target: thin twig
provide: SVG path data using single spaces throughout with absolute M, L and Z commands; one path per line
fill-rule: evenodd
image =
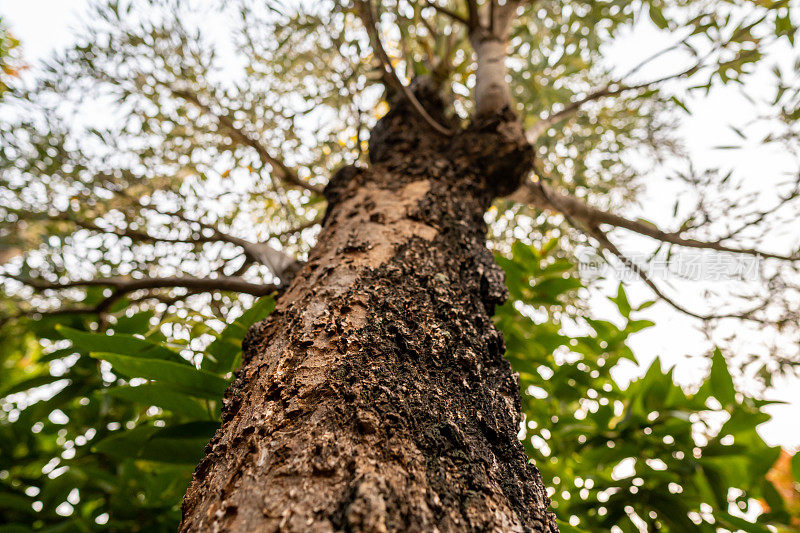
M 318 194 L 322 194 L 322 188 L 302 180 L 296 172 L 279 159 L 270 154 L 268 150 L 257 140 L 244 131 L 237 127 L 228 118 L 216 113 L 207 105 L 201 102 L 197 95 L 187 90 L 170 87 L 171 92 L 176 95 L 190 102 L 206 113 L 214 117 L 221 126 L 226 129 L 229 135 L 239 142 L 254 149 L 262 160 L 277 170 L 281 180 L 285 182 L 302 188 Z
M 640 70 L 654 60 L 670 52 L 679 48 L 680 46 L 685 44 L 692 35 L 691 34 L 670 46 L 660 50 L 652 54 L 641 61 L 632 68 L 622 75 L 621 80 L 625 80 Z
M 568 104 L 561 110 L 551 114 L 534 124 L 528 131 L 529 142 L 534 142 L 549 128 L 557 123 L 570 117 L 580 110 L 585 104 L 604 97 L 615 96 L 625 92 L 647 89 L 665 82 L 690 76 L 700 70 L 709 66 L 705 63 L 707 59 L 734 39 L 736 34 L 730 40 L 714 47 L 694 64 L 682 71 L 649 81 L 630 85 L 622 83 L 624 79 L 634 73 L 646 63 L 679 45 L 673 45 L 643 61 L 620 79 L 590 93 L 580 99 Z M 747 51 L 741 56 L 745 57 L 760 52 L 756 50 Z
M 184 288 L 229 291 L 257 295 L 266 295 L 279 288 L 274 284 L 268 284 L 254 283 L 240 278 L 228 277 L 206 278 L 183 276 L 157 277 L 136 279 L 123 277 L 95 278 L 87 280 L 75 280 L 64 282 L 52 282 L 38 278 L 27 278 L 5 273 L 1 275 L 13 279 L 30 287 L 37 291 L 54 290 L 61 290 L 80 287 L 108 287 L 119 291 L 132 292 L 137 290 L 180 287 Z
M 382 45 L 375 20 L 372 11 L 371 3 L 367 0 L 356 0 L 359 7 L 359 13 L 370 37 L 370 41 L 375 52 L 382 65 L 384 71 L 388 76 L 390 83 L 405 96 L 415 110 L 434 130 L 443 135 L 449 136 L 454 134 L 454 131 L 443 126 L 436 121 L 425 109 L 409 88 L 401 81 L 392 65 L 389 57 Z
M 576 197 L 557 192 L 543 183 L 525 184 L 523 200 L 540 208 L 554 208 L 571 216 L 590 226 L 604 224 L 624 229 L 667 243 L 690 248 L 705 249 L 723 252 L 761 257 L 793 262 L 800 261 L 800 255 L 794 254 L 787 255 L 769 252 L 753 248 L 741 248 L 723 245 L 718 241 L 705 241 L 697 239 L 684 237 L 678 232 L 666 232 L 649 223 L 629 219 L 589 205 Z
M 467 0 L 468 14 L 468 25 L 471 31 L 481 27 L 479 12 L 478 6 L 476 0 Z
M 426 0 L 427 6 L 432 8 L 446 16 L 456 21 L 465 25 L 469 25 L 468 20 L 454 11 L 441 6 L 433 0 Z
M 666 295 L 648 275 L 641 266 L 626 256 L 609 240 L 604 232 L 595 226 L 588 228 L 590 235 L 596 239 L 602 248 L 610 252 L 616 257 L 628 268 L 638 275 L 641 280 L 654 292 L 656 296 L 675 309 L 685 314 L 704 321 L 731 318 L 753 321 L 759 323 L 766 323 L 765 320 L 755 317 L 754 313 L 764 308 L 767 303 L 763 303 L 746 311 L 739 313 L 713 314 L 702 314 L 696 313 L 681 305 L 671 298 Z

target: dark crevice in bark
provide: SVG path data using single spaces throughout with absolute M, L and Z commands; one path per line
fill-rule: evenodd
M 325 190 L 329 206 L 317 246 L 270 317 L 250 330 L 244 345 L 244 362 L 226 396 L 222 427 L 211 441 L 184 502 L 181 531 L 557 531 L 542 482 L 516 437 L 520 420 L 520 400 L 517 380 L 503 356 L 504 342 L 490 319 L 495 306 L 507 297 L 502 274 L 486 247 L 483 214 L 494 197 L 516 187 L 533 157 L 517 123 L 503 115 L 486 120 L 451 139 L 435 135 L 401 101 L 383 119 L 370 140 L 371 168 L 343 167 Z

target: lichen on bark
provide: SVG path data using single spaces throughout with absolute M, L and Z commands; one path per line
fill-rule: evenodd
M 401 101 L 397 103 L 372 134 L 369 168 L 344 167 L 331 180 L 326 190 L 328 209 L 318 243 L 269 318 L 253 327 L 245 342 L 244 362 L 226 396 L 222 427 L 209 444 L 184 501 L 182 531 L 557 531 L 542 481 L 516 437 L 520 421 L 519 383 L 503 357 L 504 342 L 491 320 L 494 307 L 506 298 L 503 276 L 486 247 L 483 214 L 495 196 L 515 189 L 533 154 L 512 116 L 496 115 L 449 139 L 431 132 Z

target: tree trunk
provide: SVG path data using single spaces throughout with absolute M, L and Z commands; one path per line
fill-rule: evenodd
M 502 274 L 485 245 L 484 213 L 495 196 L 513 190 L 530 164 L 533 153 L 513 117 L 495 117 L 449 139 L 437 136 L 402 102 L 380 121 L 371 137 L 369 170 L 346 166 L 335 175 L 326 189 L 329 207 L 317 245 L 268 320 L 253 326 L 245 343 L 243 364 L 226 396 L 222 426 L 208 446 L 184 501 L 181 531 L 518 531 L 557 532 L 539 472 L 530 464 L 517 437 L 520 420 L 519 384 L 504 357 L 503 337 L 494 327 L 490 315 L 506 295 Z

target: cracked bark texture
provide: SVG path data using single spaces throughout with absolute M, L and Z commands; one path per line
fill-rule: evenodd
M 514 190 L 531 162 L 532 152 L 513 116 L 495 116 L 449 139 L 438 137 L 400 101 L 376 127 L 370 142 L 370 168 L 343 167 L 325 189 L 329 205 L 318 243 L 269 318 L 253 327 L 245 340 L 243 364 L 226 395 L 222 426 L 210 443 L 184 500 L 181 531 L 364 531 L 557 531 L 542 481 L 516 437 L 521 416 L 518 381 L 503 356 L 505 343 L 490 319 L 495 306 L 506 298 L 502 272 L 485 246 L 484 213 L 494 196 Z

